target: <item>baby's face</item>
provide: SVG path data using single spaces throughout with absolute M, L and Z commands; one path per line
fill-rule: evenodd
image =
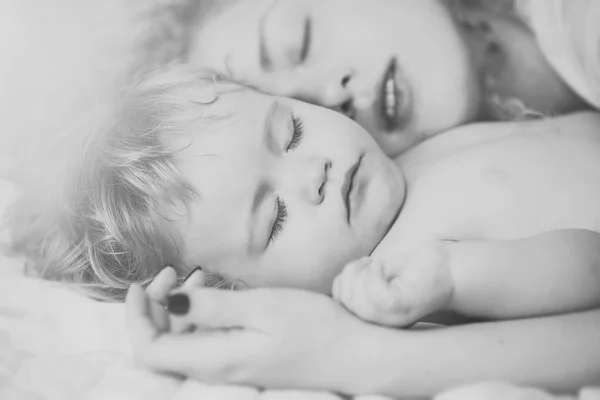
M 191 137 L 191 144 L 179 153 L 177 167 L 199 194 L 198 199 L 188 207 L 189 217 L 181 228 L 186 262 L 233 279 L 239 279 L 248 286 L 296 287 L 330 294 L 331 283 L 346 262 L 371 252 L 387 232 L 401 208 L 404 198 L 404 180 L 398 168 L 378 147 L 366 131 L 349 119 L 327 109 L 289 99 L 269 96 L 246 89 L 224 94 L 203 113 L 203 123 L 199 123 Z M 230 116 L 223 119 L 209 119 L 212 114 Z
M 431 135 L 474 118 L 478 97 L 477 81 L 465 43 L 445 6 L 435 0 L 240 0 L 219 14 L 200 23 L 191 45 L 190 57 L 193 64 L 208 66 L 265 92 L 299 99 L 334 109 L 352 117 L 369 132 L 389 155 L 394 155 Z

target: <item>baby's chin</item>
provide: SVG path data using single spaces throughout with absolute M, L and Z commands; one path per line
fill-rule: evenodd
M 377 222 L 373 225 L 371 234 L 369 240 L 364 241 L 368 244 L 365 255 L 371 254 L 389 232 L 401 211 L 405 201 L 406 195 L 406 183 L 403 175 L 397 164 L 389 158 L 382 160 L 385 169 L 385 178 L 381 182 L 381 187 L 378 193 L 382 200 L 381 205 L 381 211 L 377 218 Z

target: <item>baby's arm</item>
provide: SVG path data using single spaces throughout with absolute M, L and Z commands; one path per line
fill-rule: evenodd
M 333 296 L 363 319 L 385 325 L 406 326 L 433 312 L 447 310 L 468 316 L 491 319 L 507 319 L 561 313 L 587 309 L 600 306 L 600 234 L 584 230 L 556 230 L 524 239 L 505 241 L 467 241 L 447 243 L 434 243 L 392 260 L 359 262 L 348 265 L 334 284 Z
M 454 292 L 449 305 L 450 309 L 462 314 L 477 317 L 497 319 L 507 319 L 569 312 L 588 309 L 600 306 L 600 233 L 584 230 L 557 230 L 518 240 L 504 241 L 471 241 L 457 242 L 449 245 L 449 265 L 454 281 Z

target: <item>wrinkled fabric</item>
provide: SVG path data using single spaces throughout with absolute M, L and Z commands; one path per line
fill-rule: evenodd
M 596 0 L 516 0 L 516 11 L 534 32 L 543 53 L 550 63 L 566 82 L 584 99 L 591 105 L 600 110 L 600 2 Z

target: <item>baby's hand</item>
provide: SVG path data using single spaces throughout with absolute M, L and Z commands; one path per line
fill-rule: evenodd
M 454 282 L 448 266 L 445 248 L 439 244 L 433 244 L 389 261 L 383 262 L 367 257 L 349 263 L 335 279 L 332 290 L 334 298 L 359 317 L 364 320 L 387 326 L 406 327 L 431 313 L 442 310 L 449 304 L 454 288 Z

